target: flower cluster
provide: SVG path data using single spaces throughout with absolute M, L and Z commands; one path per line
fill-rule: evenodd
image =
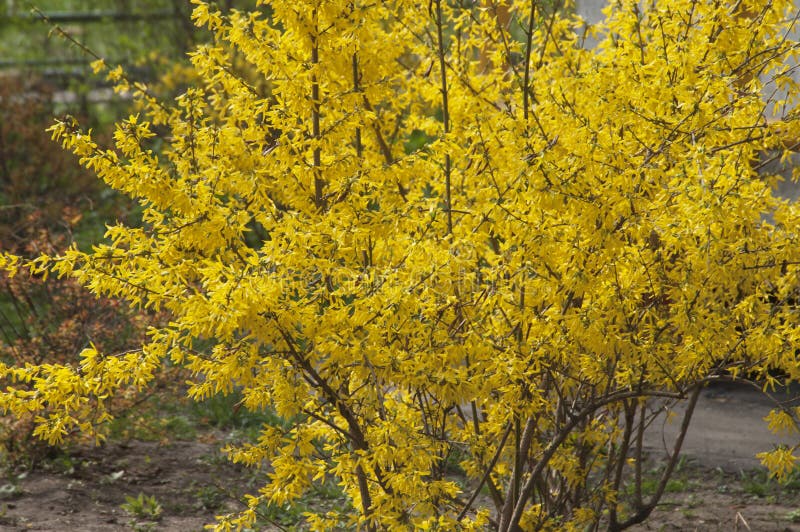
M 52 132 L 107 184 L 137 199 L 144 208 L 142 227 L 109 226 L 105 244 L 38 260 L 30 268 L 70 276 L 99 294 L 170 312 L 171 322 L 152 330 L 140 351 L 115 358 L 87 350 L 80 367 L 0 368 L 7 379 L 28 379 L 35 396 L 5 389 L 0 404 L 14 414 L 54 405 L 37 432 L 54 441 L 69 426 L 86 424 L 85 400 L 102 397 L 125 385 L 144 386 L 164 361 L 186 367 L 194 376 L 189 394 L 198 400 L 240 389 L 247 410 L 271 409 L 292 422 L 285 429 L 267 428 L 257 443 L 227 450 L 234 461 L 270 467 L 270 482 L 249 499 L 249 511 L 220 518 L 219 529 L 250 526 L 260 504 L 290 504 L 317 483 L 336 478 L 352 501 L 352 508 L 307 517 L 318 530 L 354 525 L 368 530 L 581 528 L 601 520 L 614 530 L 645 519 L 663 492 L 666 476 L 651 500 L 625 485 L 641 481 L 641 434 L 651 422 L 650 397 L 668 402 L 689 398 L 683 431 L 702 385 L 727 375 L 799 378 L 797 314 L 800 209 L 773 196 L 770 180 L 758 176 L 759 156 L 800 131 L 794 111 L 768 118 L 764 109 L 792 109 L 798 94 L 786 62 L 798 50 L 787 34 L 792 1 L 665 0 L 650 5 L 624 0 L 610 6 L 593 50 L 581 46 L 586 29 L 582 20 L 544 2 L 443 2 L 312 0 L 273 0 L 250 12 L 223 13 L 198 0 L 194 18 L 217 36 L 191 55 L 200 84 L 170 103 L 157 101 L 118 71 L 108 73 L 139 99 L 141 112 L 118 125 L 114 147 L 106 150 L 67 121 L 58 122 Z M 767 83 L 790 88 L 768 107 Z M 670 453 L 667 477 L 680 450 L 680 438 Z M 451 472 L 455 466 L 469 478 L 461 483 Z M 764 460 L 785 470 L 786 458 Z

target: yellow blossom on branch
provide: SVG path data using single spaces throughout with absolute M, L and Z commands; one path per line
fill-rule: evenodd
M 584 23 L 565 9 L 542 2 L 454 2 L 274 0 L 249 13 L 224 13 L 198 0 L 193 21 L 215 33 L 215 41 L 191 53 L 197 84 L 172 102 L 159 102 L 118 68 L 107 73 L 120 90 L 132 90 L 140 112 L 117 125 L 112 148 L 101 147 L 68 116 L 52 127 L 53 136 L 110 186 L 138 200 L 143 210 L 141 227 L 108 226 L 104 244 L 26 263 L 2 255 L 0 267 L 71 276 L 96 293 L 170 312 L 171 322 L 150 331 L 149 342 L 136 352 L 114 357 L 85 350 L 79 367 L 0 367 L 7 386 L 0 396 L 5 412 L 39 414 L 37 434 L 53 442 L 72 429 L 89 430 L 103 399 L 125 385 L 145 386 L 165 361 L 191 370 L 190 397 L 199 400 L 240 389 L 245 409 L 274 411 L 287 420 L 286 428 L 265 428 L 259 441 L 227 450 L 234 461 L 269 470 L 269 479 L 242 514 L 220 517 L 219 530 L 253 526 L 259 504 L 290 505 L 315 485 L 335 478 L 352 505 L 306 518 L 319 531 L 340 525 L 372 530 L 582 529 L 600 523 L 616 530 L 643 521 L 655 507 L 680 453 L 681 437 L 674 442 L 653 497 L 641 491 L 641 434 L 653 421 L 652 401 L 689 403 L 676 422 L 685 434 L 700 391 L 710 380 L 732 378 L 799 380 L 798 282 L 800 209 L 775 195 L 762 162 L 800 132 L 797 85 L 786 67 L 799 46 L 789 38 L 792 1 L 667 0 L 646 6 L 631 0 L 610 4 L 605 22 L 591 29 L 598 45 L 583 47 Z M 794 464 L 794 456 L 771 453 L 763 461 L 779 476 Z M 772 428 L 788 428 L 794 411 L 769 417 Z

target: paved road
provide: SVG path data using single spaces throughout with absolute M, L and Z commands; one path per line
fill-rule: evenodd
M 720 467 L 728 472 L 759 467 L 759 461 L 754 456 L 759 452 L 769 450 L 779 443 L 794 445 L 800 442 L 800 434 L 777 436 L 769 431 L 764 419 L 774 404 L 766 395 L 749 386 L 724 383 L 717 383 L 703 391 L 696 407 L 682 451 L 685 456 L 709 467 Z M 683 416 L 677 415 L 672 422 L 666 422 L 661 418 L 655 422 L 646 439 L 646 447 L 653 451 L 663 451 L 665 440 L 671 449 Z M 796 399 L 800 403 L 800 390 L 794 389 L 792 393 L 780 392 L 772 395 L 780 401 Z M 685 404 L 676 409 L 676 414 L 682 414 Z

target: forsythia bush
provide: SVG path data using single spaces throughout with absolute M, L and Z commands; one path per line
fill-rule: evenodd
M 126 215 L 125 202 L 121 197 L 108 198 L 108 192 L 92 173 L 79 167 L 67 151 L 53 151 L 46 127 L 53 122 L 52 90 L 40 78 L 4 75 L 0 84 L 0 250 L 25 257 L 34 257 L 43 251 L 53 253 L 67 248 L 74 232 L 79 233 L 94 220 Z M 103 350 L 122 351 L 138 347 L 145 338 L 146 325 L 154 322 L 154 316 L 134 311 L 122 300 L 98 299 L 72 279 L 43 282 L 39 277 L 23 275 L 9 276 L 8 272 L 0 271 L 0 360 L 18 365 L 75 362 L 82 349 L 92 341 Z M 4 464 L 33 463 L 54 449 L 31 434 L 35 428 L 34 414 L 0 417 L 0 454 Z M 130 390 L 120 390 L 109 404 L 114 412 L 123 412 L 142 398 Z M 160 382 L 175 382 L 174 375 L 162 375 Z M 73 441 L 83 439 L 85 435 L 75 434 Z
M 336 479 L 352 501 L 352 510 L 307 516 L 314 529 L 578 529 L 600 525 L 616 531 L 646 519 L 665 489 L 701 387 L 715 378 L 792 382 L 800 378 L 797 298 L 800 257 L 800 209 L 772 195 L 773 178 L 757 176 L 767 150 L 789 151 L 786 140 L 800 134 L 790 62 L 798 47 L 787 32 L 797 17 L 789 0 L 663 0 L 648 6 L 629 0 L 613 2 L 604 24 L 589 30 L 566 8 L 528 1 L 454 2 L 274 0 L 248 13 L 221 13 L 198 0 L 193 19 L 216 34 L 216 41 L 193 52 L 193 65 L 203 82 L 172 102 L 159 102 L 117 68 L 107 69 L 108 78 L 136 95 L 142 110 L 117 126 L 114 149 L 104 149 L 67 116 L 51 132 L 109 185 L 139 200 L 144 210 L 142 227 L 109 226 L 105 244 L 26 262 L 6 254 L 1 262 L 7 270 L 73 277 L 96 293 L 170 312 L 170 324 L 152 329 L 142 349 L 117 356 L 86 349 L 79 365 L 0 366 L 6 383 L 0 402 L 6 412 L 38 414 L 38 435 L 54 443 L 74 428 L 90 432 L 116 389 L 131 384 L 145 388 L 166 361 L 192 370 L 190 395 L 197 400 L 241 389 L 248 410 L 273 409 L 292 422 L 290 428 L 265 427 L 257 443 L 227 450 L 234 461 L 270 468 L 270 482 L 249 499 L 249 511 L 219 518 L 218 529 L 252 526 L 259 504 L 289 504 L 315 484 Z M 683 399 L 689 403 L 654 494 L 642 491 L 642 435 L 658 409 Z M 794 448 L 764 453 L 763 460 L 779 477 L 795 466 Z M 798 410 L 776 410 L 769 418 L 774 429 L 794 428 Z M 593 49 L 581 46 L 587 30 L 599 41 Z M 243 56 L 251 66 L 246 76 L 234 67 Z

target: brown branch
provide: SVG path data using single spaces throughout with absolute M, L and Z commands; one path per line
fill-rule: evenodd
M 294 360 L 311 380 L 311 384 L 322 391 L 335 406 L 347 423 L 349 429 L 346 434 L 357 450 L 368 450 L 368 443 L 355 415 L 336 391 L 330 385 L 314 368 L 304 354 L 297 350 L 294 340 L 277 320 L 277 317 L 273 317 L 279 332 L 285 341 Z M 362 513 L 368 520 L 373 512 L 372 501 L 366 475 L 359 464 L 355 471 L 359 487 L 359 491 L 362 501 Z M 371 532 L 376 531 L 375 524 L 367 523 L 367 530 Z M 379 484 L 385 488 L 377 470 Z
M 352 57 L 352 69 L 354 92 L 358 93 L 362 92 L 360 85 L 360 78 L 358 64 L 358 56 L 355 52 Z M 355 130 L 355 136 L 354 141 L 357 157 L 361 160 L 363 152 L 363 147 L 361 137 L 361 128 L 357 127 Z
M 500 456 L 513 426 L 509 423 L 499 443 L 494 455 L 486 468 L 482 477 L 479 483 L 474 490 L 471 496 L 462 509 L 457 518 L 457 521 L 461 521 L 464 518 L 479 494 L 483 486 L 490 478 L 490 476 Z
M 314 188 L 314 201 L 316 208 L 320 211 L 324 211 L 325 205 L 325 201 L 323 194 L 325 184 L 321 177 L 320 171 L 321 165 L 321 150 L 319 143 L 321 138 L 320 129 L 320 90 L 318 77 L 319 63 L 319 56 L 318 35 L 315 33 L 311 37 L 311 65 L 312 69 L 311 80 L 312 116 L 312 135 L 315 145 L 313 150 Z M 317 12 L 315 8 L 313 15 L 316 25 Z M 317 29 L 315 25 L 315 32 Z
M 532 0 L 530 11 L 528 29 L 526 39 L 524 74 L 523 87 L 523 115 L 526 127 L 528 122 L 529 112 L 530 82 L 530 68 L 532 49 L 532 45 L 533 31 L 535 22 L 536 2 Z
M 443 37 L 443 18 L 441 4 L 441 0 L 436 0 L 436 23 L 438 46 L 438 55 L 441 78 L 442 108 L 444 132 L 445 139 L 450 132 L 450 124 L 448 94 L 447 73 Z M 452 214 L 451 177 L 451 160 L 449 151 L 445 153 L 444 165 L 445 183 L 445 205 L 447 217 L 447 233 L 451 235 L 453 231 Z
M 606 396 L 587 406 L 567 422 L 544 449 L 536 465 L 529 475 L 516 502 L 511 518 L 507 521 L 503 519 L 500 524 L 499 532 L 509 532 L 517 529 L 527 502 L 535 488 L 536 482 L 555 453 L 577 426 L 601 407 L 617 401 L 632 398 L 657 397 L 667 397 L 675 399 L 685 398 L 685 393 L 660 392 L 662 391 L 619 390 Z M 699 383 L 695 385 L 700 387 Z
M 694 385 L 682 422 L 679 432 L 674 444 L 672 453 L 669 458 L 665 471 L 663 472 L 658 485 L 648 504 L 641 508 L 627 520 L 621 523 L 613 521 L 609 524 L 609 531 L 620 531 L 634 525 L 642 522 L 648 518 L 660 500 L 664 492 L 674 470 L 677 464 L 683 442 L 688 431 L 691 419 L 703 386 L 702 381 Z

